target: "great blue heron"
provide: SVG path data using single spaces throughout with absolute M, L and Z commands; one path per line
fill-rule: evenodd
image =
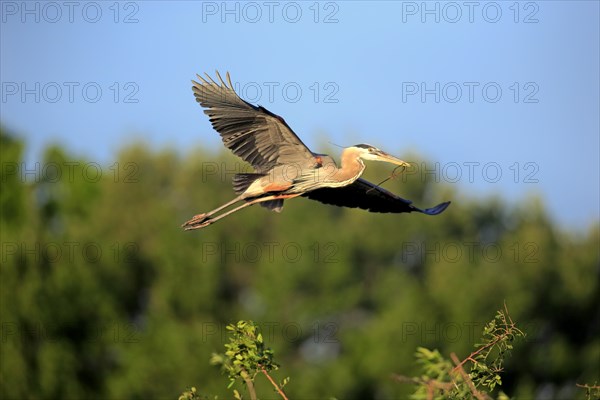
M 418 212 L 430 215 L 436 215 L 444 211 L 451 202 L 445 202 L 427 210 L 412 206 L 411 201 L 403 199 L 360 177 L 366 167 L 362 160 L 382 161 L 405 167 L 409 164 L 371 145 L 360 144 L 346 148 L 341 153 L 341 167 L 337 166 L 330 156 L 311 152 L 282 118 L 261 106 L 255 106 L 243 100 L 236 94 L 228 72 L 226 84 L 217 71 L 218 83 L 206 74 L 206 79 L 197 74 L 200 82 L 192 81 L 195 99 L 205 110 L 213 127 L 220 135 L 225 146 L 238 156 L 252 165 L 256 172 L 235 174 L 232 187 L 238 196 L 212 211 L 197 215 L 182 225 L 187 230 L 202 228 L 244 208 L 258 203 L 272 211 L 281 212 L 285 199 L 302 196 L 327 204 L 364 209 L 371 212 L 388 213 Z M 212 216 L 238 202 L 242 204 L 226 212 Z

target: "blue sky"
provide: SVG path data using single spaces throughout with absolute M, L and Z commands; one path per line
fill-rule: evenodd
M 599 34 L 599 2 L 365 2 L 176 2 L 154 1 L 130 2 L 1 2 L 1 123 L 25 138 L 28 144 L 27 163 L 36 162 L 44 145 L 55 141 L 94 161 L 108 163 L 124 144 L 143 139 L 155 147 L 169 146 L 183 151 L 200 146 L 219 149 L 220 140 L 193 99 L 189 82 L 197 72 L 229 71 L 242 96 L 283 116 L 309 147 L 318 152 L 329 141 L 344 145 L 367 142 L 394 153 L 418 152 L 428 161 L 420 167 L 435 168 L 441 180 L 463 192 L 484 196 L 494 194 L 516 203 L 532 193 L 543 196 L 553 217 L 569 228 L 584 228 L 600 218 Z

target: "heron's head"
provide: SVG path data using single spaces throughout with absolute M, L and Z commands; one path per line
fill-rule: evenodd
M 410 164 L 391 155 L 371 145 L 367 144 L 359 144 L 351 147 L 356 153 L 358 157 L 364 160 L 379 161 L 391 163 L 396 165 L 408 167 Z

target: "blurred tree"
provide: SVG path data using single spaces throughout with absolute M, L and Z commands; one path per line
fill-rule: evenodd
M 549 218 L 540 198 L 525 199 L 516 207 L 497 198 L 473 199 L 460 194 L 450 185 L 408 174 L 386 183 L 387 188 L 423 205 L 451 198 L 453 205 L 435 219 L 420 215 L 380 215 L 322 205 L 305 199 L 289 200 L 279 215 L 255 206 L 199 232 L 183 232 L 178 225 L 194 214 L 231 199 L 230 181 L 234 173 L 249 169 L 228 153 L 211 154 L 196 149 L 183 156 L 171 150 L 154 151 L 138 144 L 122 150 L 112 164 L 105 165 L 71 155 L 58 146 L 50 146 L 38 168 L 23 161 L 24 143 L 3 130 L 0 134 L 2 173 L 0 203 L 2 256 L 0 273 L 2 336 L 0 363 L 0 391 L 3 398 L 175 398 L 183 387 L 203 381 L 202 392 L 229 396 L 219 373 L 205 361 L 226 342 L 225 325 L 241 319 L 257 321 L 293 382 L 286 391 L 290 398 L 406 398 L 412 391 L 390 379 L 391 372 L 419 373 L 412 354 L 417 347 L 437 348 L 443 353 L 468 354 L 489 317 L 505 300 L 514 319 L 523 325 L 527 341 L 507 361 L 502 390 L 519 398 L 584 398 L 575 384 L 592 383 L 598 378 L 600 353 L 599 225 L 597 220 L 588 232 L 565 232 Z M 366 170 L 374 180 L 382 179 L 392 171 L 375 163 Z M 268 382 L 256 391 L 269 394 Z M 24 177 L 25 169 L 40 171 Z

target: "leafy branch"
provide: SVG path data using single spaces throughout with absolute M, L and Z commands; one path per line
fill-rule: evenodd
M 263 338 L 257 326 L 251 321 L 240 321 L 236 324 L 228 325 L 226 328 L 230 333 L 229 343 L 225 345 L 226 350 L 224 354 L 213 354 L 210 364 L 219 365 L 228 373 L 230 381 L 228 388 L 231 388 L 237 380 L 241 378 L 246 385 L 250 398 L 253 400 L 257 399 L 256 391 L 254 385 L 254 380 L 259 373 L 263 374 L 273 386 L 275 390 L 284 400 L 288 400 L 282 388 L 290 381 L 287 377 L 283 382 L 279 384 L 270 376 L 269 372 L 279 369 L 279 365 L 273 361 L 273 351 L 265 346 Z M 234 395 L 237 400 L 242 398 L 238 391 L 234 389 Z
M 475 344 L 476 350 L 461 361 L 454 352 L 450 354 L 451 361 L 447 360 L 437 351 L 419 347 L 415 355 L 417 363 L 421 365 L 424 374 L 419 377 L 407 377 L 393 374 L 393 378 L 400 382 L 408 382 L 418 386 L 411 398 L 417 400 L 460 399 L 471 398 L 469 399 L 488 400 L 493 398 L 488 394 L 502 383 L 500 374 L 503 370 L 505 356 L 512 350 L 515 339 L 526 336 L 511 319 L 505 303 L 504 309 L 497 312 L 495 318 L 485 326 L 479 343 Z M 508 399 L 506 395 L 501 392 L 497 398 L 501 400 Z
M 595 385 L 581 384 L 577 383 L 576 386 L 580 388 L 585 389 L 586 393 L 586 400 L 599 399 L 600 399 L 600 385 L 594 384 Z

